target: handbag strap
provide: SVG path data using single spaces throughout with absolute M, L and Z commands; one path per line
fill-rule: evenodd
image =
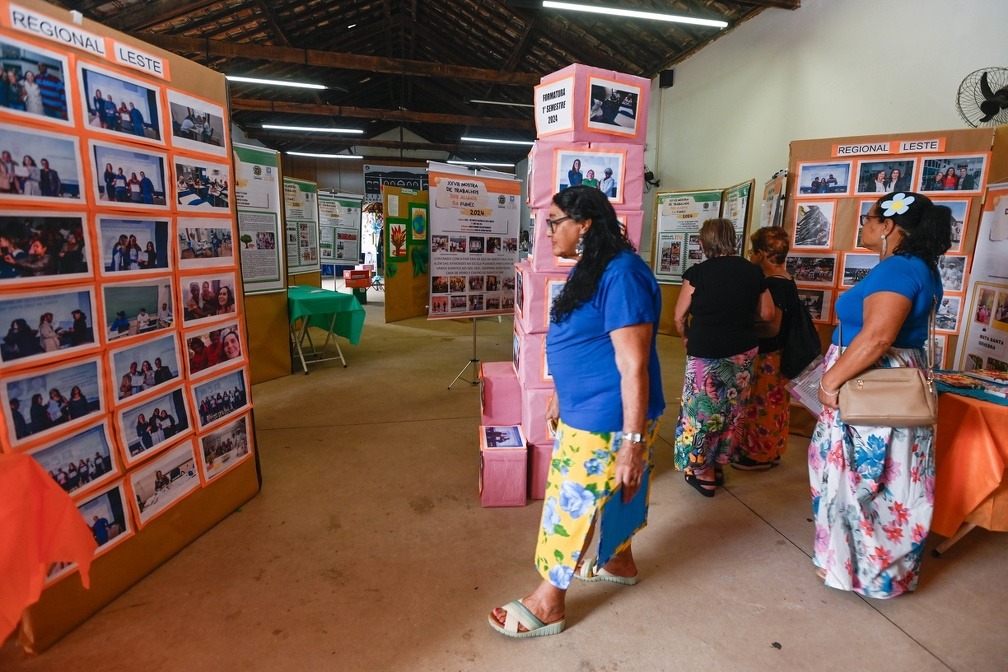
M 929 315 L 928 332 L 928 341 L 925 348 L 926 352 L 926 378 L 929 384 L 933 383 L 934 361 L 934 346 L 936 334 L 935 332 L 936 328 L 935 324 L 936 314 L 937 298 L 933 296 L 932 303 Z M 842 321 L 838 321 L 838 335 L 840 355 L 842 355 L 845 349 L 843 345 L 842 330 Z

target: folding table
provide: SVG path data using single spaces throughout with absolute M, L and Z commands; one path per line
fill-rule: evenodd
M 307 364 L 339 359 L 345 368 L 347 364 L 336 338 L 342 336 L 355 346 L 359 341 L 365 317 L 365 311 L 353 295 L 309 286 L 295 286 L 288 287 L 288 307 L 290 336 L 305 374 L 309 373 Z M 327 330 L 325 340 L 321 347 L 317 349 L 308 328 L 312 326 Z M 336 347 L 336 356 L 325 356 L 330 342 Z

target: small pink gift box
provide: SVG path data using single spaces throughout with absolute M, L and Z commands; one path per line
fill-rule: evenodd
M 479 493 L 483 507 L 513 506 L 524 506 L 526 502 L 527 484 L 527 451 L 524 436 L 519 425 L 485 425 L 479 427 L 481 448 L 480 456 Z

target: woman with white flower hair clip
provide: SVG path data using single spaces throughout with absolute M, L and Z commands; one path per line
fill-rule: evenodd
M 888 598 L 915 589 L 934 504 L 934 432 L 931 426 L 903 428 L 846 425 L 838 412 L 839 387 L 870 367 L 923 367 L 931 307 L 942 300 L 942 286 L 936 262 L 951 246 L 952 215 L 949 207 L 937 205 L 921 194 L 900 192 L 883 195 L 861 219 L 863 245 L 879 254 L 879 262 L 862 280 L 836 300 L 836 314 L 842 327 L 833 334 L 817 396 L 824 406 L 809 447 L 809 468 L 815 529 L 813 561 L 825 585 L 875 598 Z

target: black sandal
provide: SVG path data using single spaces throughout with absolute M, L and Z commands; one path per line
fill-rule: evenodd
M 709 481 L 696 478 L 693 474 L 685 474 L 685 482 L 698 491 L 702 495 L 709 498 L 714 497 L 717 485 L 716 481 Z
M 725 474 L 723 468 L 715 468 L 715 485 L 719 487 L 723 487 L 725 482 Z

